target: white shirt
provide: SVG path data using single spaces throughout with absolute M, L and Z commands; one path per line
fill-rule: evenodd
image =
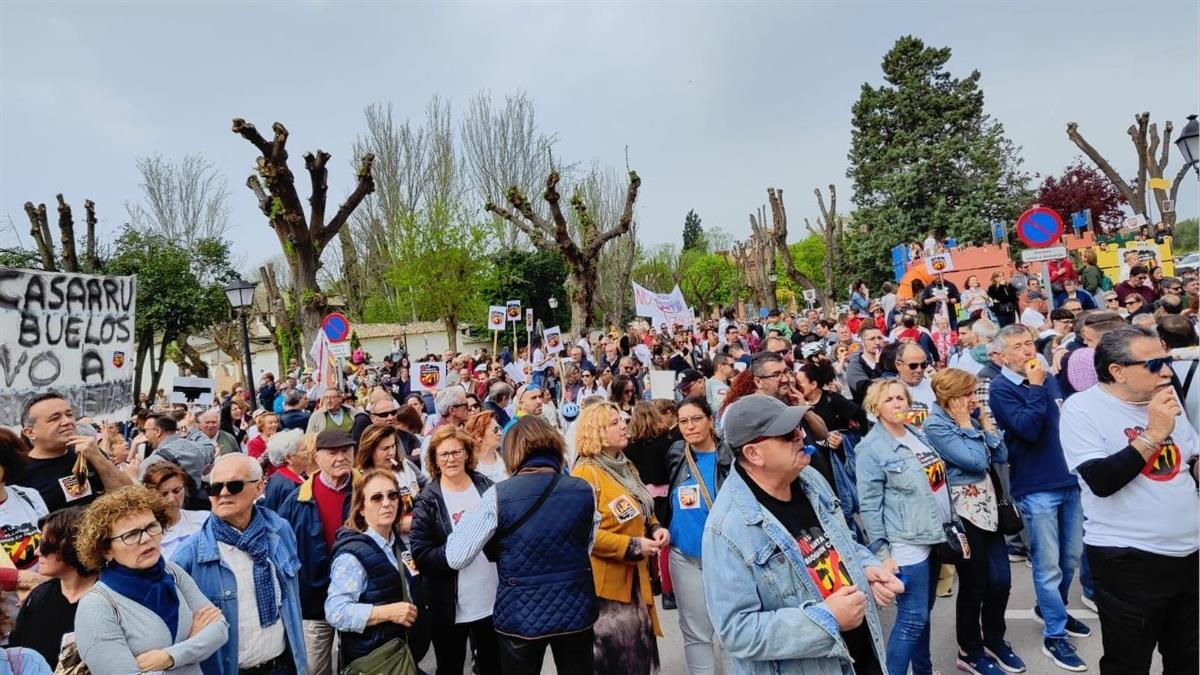
M 1182 412 L 1172 433 L 1162 445 L 1158 456 L 1139 474 L 1114 494 L 1102 498 L 1094 494 L 1085 481 L 1080 479 L 1083 511 L 1087 522 L 1083 539 L 1087 545 L 1105 547 L 1130 547 L 1164 556 L 1183 557 L 1196 552 L 1200 523 L 1197 507 L 1196 487 L 1188 469 L 1187 461 L 1197 453 L 1197 435 Z M 1083 462 L 1104 458 L 1121 450 L 1146 427 L 1148 419 L 1148 406 L 1124 402 L 1106 391 L 1102 384 L 1069 397 L 1063 406 L 1060 425 L 1060 437 L 1067 466 L 1074 473 Z
M 210 515 L 211 511 L 181 509 L 179 522 L 164 530 L 161 546 L 161 552 L 165 559 L 171 561 L 175 551 L 187 537 L 196 532 L 202 527 Z
M 937 400 L 928 377 L 924 378 L 917 386 L 910 386 L 900 380 L 910 394 L 912 401 L 906 423 L 921 428 Z
M 982 369 L 984 364 L 979 363 L 970 353 L 970 348 L 968 348 L 951 357 L 951 358 L 946 366 L 963 370 L 973 375 L 978 374 Z
M 1020 316 L 1020 322 L 1025 325 L 1035 329 L 1040 330 L 1042 326 L 1046 324 L 1046 317 L 1036 310 L 1031 307 L 1027 306 L 1022 312 Z
M 945 523 L 951 520 L 951 508 L 949 492 L 944 463 L 937 454 L 910 431 L 907 431 L 904 437 L 897 440 L 911 451 L 923 468 L 923 472 L 930 481 L 930 491 Z M 912 565 L 927 559 L 931 549 L 930 545 L 909 544 L 902 542 L 892 542 L 890 546 L 893 560 L 899 565 Z M 940 472 L 932 469 L 936 466 L 940 466 Z
M 495 460 L 492 464 L 486 464 L 477 459 L 475 470 L 488 478 L 494 483 L 498 483 L 506 479 L 508 475 L 504 461 L 498 452 L 497 453 Z
M 263 628 L 260 624 L 253 575 L 253 560 L 250 555 L 225 542 L 217 542 L 221 558 L 233 574 L 237 585 L 238 657 L 238 668 L 248 668 L 259 665 L 280 655 L 286 648 L 286 637 L 281 610 L 278 620 L 269 627 Z M 275 588 L 275 598 L 281 608 L 282 596 L 276 575 L 273 571 L 271 578 Z
M 477 555 L 468 566 L 459 571 L 455 622 L 458 624 L 469 623 L 492 615 L 499 580 L 496 566 L 481 555 Z M 481 497 L 474 485 L 469 485 L 465 490 L 458 492 L 443 488 L 442 493 L 447 510 L 451 517 L 452 528 L 456 529 L 466 513 L 475 511 L 481 505 Z

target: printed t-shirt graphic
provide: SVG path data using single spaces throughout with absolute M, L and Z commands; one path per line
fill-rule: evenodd
M 1179 474 L 1181 462 L 1181 452 L 1172 437 L 1168 436 L 1160 445 L 1158 452 L 1148 460 L 1140 474 L 1151 480 L 1162 482 L 1169 481 Z M 1124 429 L 1125 436 L 1131 442 L 1146 430 L 1142 426 Z
M 916 456 L 923 469 L 930 486 L 931 492 L 935 494 L 946 487 L 946 471 L 945 464 L 936 453 L 927 449 L 917 451 Z
M 808 531 L 797 536 L 796 540 L 806 568 L 825 598 L 844 586 L 851 584 L 850 576 L 838 552 L 821 529 L 813 526 Z

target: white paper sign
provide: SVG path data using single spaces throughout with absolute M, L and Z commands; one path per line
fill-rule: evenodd
M 56 391 L 69 401 L 77 418 L 90 417 L 99 420 L 127 420 L 133 408 L 134 349 L 136 276 L 112 277 L 0 268 L 0 424 L 19 427 L 22 404 L 37 393 Z
M 503 331 L 505 327 L 505 320 L 506 308 L 503 304 L 499 306 L 489 306 L 488 315 L 488 329 L 495 331 Z
M 205 406 L 211 406 L 214 401 L 214 395 L 216 384 L 215 380 L 210 378 L 199 378 L 178 376 L 173 379 L 170 400 L 171 404 L 179 404 Z
M 952 257 L 950 253 L 941 253 L 939 254 L 929 255 L 924 258 L 925 265 L 928 272 L 933 275 L 949 272 L 955 269 Z
M 564 347 L 560 327 L 554 326 L 543 331 L 543 343 L 545 350 L 548 354 L 558 354 L 562 352 Z
M 443 388 L 446 377 L 446 364 L 442 362 L 415 362 L 410 365 L 410 376 L 411 388 L 414 392 L 423 390 L 432 393 Z
M 521 319 L 521 300 L 510 300 L 506 302 L 507 320 L 515 323 Z

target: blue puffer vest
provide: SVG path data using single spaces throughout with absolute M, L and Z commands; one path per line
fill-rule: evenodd
M 379 605 L 408 601 L 405 580 L 397 568 L 393 566 L 377 543 L 367 535 L 347 528 L 340 528 L 332 553 L 332 559 L 343 553 L 352 554 L 364 568 L 368 581 L 358 600 L 361 604 Z M 341 645 L 342 663 L 349 663 L 367 654 L 393 638 L 408 639 L 405 627 L 391 622 L 384 622 L 371 626 L 367 626 L 362 633 L 339 631 Z M 397 560 L 403 547 L 402 542 L 397 538 Z
M 541 472 L 518 474 L 496 485 L 498 511 L 497 534 L 487 546 L 488 557 L 497 563 L 499 583 L 493 616 L 495 631 L 506 636 L 534 639 L 578 632 L 592 626 L 597 617 L 597 611 L 589 549 L 595 514 L 595 498 L 591 486 L 580 478 L 560 475 L 560 481 L 538 510 L 515 531 L 504 533 L 534 505 L 556 473 Z

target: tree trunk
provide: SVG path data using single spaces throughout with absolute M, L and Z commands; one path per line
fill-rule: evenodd
M 166 360 L 166 355 L 167 347 L 170 341 L 164 333 L 164 335 L 158 353 L 151 365 L 151 382 L 150 391 L 151 401 L 155 398 L 161 379 Z M 153 340 L 151 336 L 151 345 Z
M 210 370 L 207 363 L 196 349 L 189 344 L 190 335 L 180 335 L 175 341 L 180 357 L 174 360 L 178 368 L 185 369 L 192 377 L 205 378 L 210 377 Z
M 450 314 L 443 317 L 446 327 L 446 332 L 448 344 L 448 350 L 457 353 L 458 349 L 458 330 L 459 322 L 457 314 Z
M 134 400 L 137 401 L 142 391 L 142 377 L 147 358 L 153 347 L 153 331 L 148 331 L 142 330 L 138 335 L 136 351 L 134 389 Z M 153 390 L 151 390 L 151 403 L 153 400 Z
M 787 245 L 788 228 L 786 210 L 783 200 L 783 190 L 770 187 L 768 191 L 769 203 L 772 215 L 772 224 L 771 233 L 783 258 L 788 275 L 795 284 L 805 289 L 811 289 L 815 291 L 819 302 L 826 310 L 827 314 L 831 312 L 833 308 L 831 297 L 821 289 L 810 279 L 796 268 L 790 250 Z

